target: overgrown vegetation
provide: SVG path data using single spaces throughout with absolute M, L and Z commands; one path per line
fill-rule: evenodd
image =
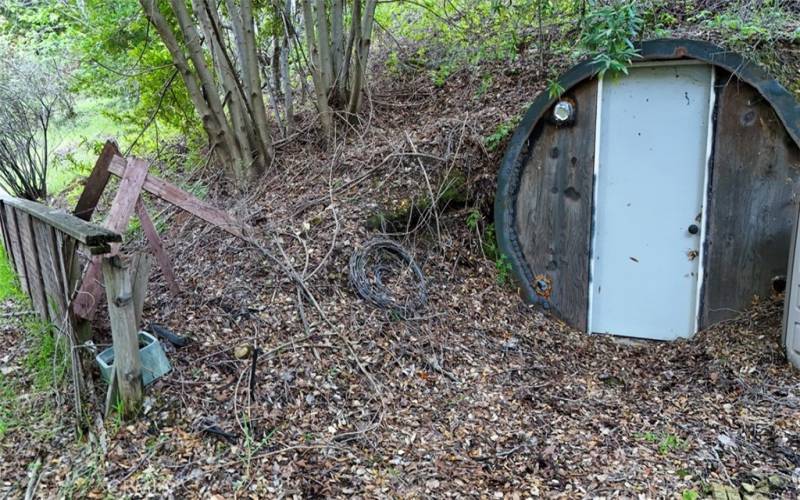
M 505 143 L 506 139 L 510 137 L 519 121 L 519 117 L 514 118 L 503 122 L 497 127 L 493 133 L 486 137 L 485 142 L 487 150 L 492 151 L 497 151 L 501 145 Z
M 472 209 L 469 213 L 466 220 L 467 227 L 477 235 L 481 248 L 481 252 L 486 259 L 494 263 L 497 285 L 504 285 L 510 282 L 511 276 L 511 264 L 509 258 L 500 252 L 497 241 L 495 227 L 493 223 L 485 224 L 483 216 L 480 211 Z

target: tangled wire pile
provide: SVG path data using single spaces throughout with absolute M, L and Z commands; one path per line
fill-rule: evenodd
M 363 247 L 352 254 L 349 263 L 349 278 L 359 296 L 383 309 L 389 310 L 404 318 L 411 317 L 427 303 L 428 297 L 424 275 L 409 252 L 396 242 L 384 239 L 376 239 L 366 242 Z

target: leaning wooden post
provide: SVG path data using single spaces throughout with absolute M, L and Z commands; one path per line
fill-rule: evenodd
M 114 375 L 117 380 L 118 393 L 123 405 L 124 416 L 132 416 L 137 413 L 141 405 L 143 396 L 142 379 L 142 369 L 138 341 L 138 330 L 135 317 L 135 309 L 130 275 L 127 264 L 118 256 L 105 256 L 102 262 L 103 275 L 105 283 L 109 314 L 113 340 L 114 360 Z

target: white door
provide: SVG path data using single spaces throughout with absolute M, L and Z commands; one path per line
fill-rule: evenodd
M 800 252 L 798 246 L 800 243 L 800 229 L 796 223 L 788 267 L 788 280 L 785 299 L 784 312 L 783 336 L 784 346 L 787 358 L 795 367 L 800 368 Z
M 658 64 L 631 68 L 629 76 L 607 77 L 600 83 L 596 167 L 595 204 L 589 312 L 589 332 L 667 340 L 691 336 L 696 330 L 704 217 L 703 208 L 710 140 L 709 127 L 713 79 L 711 67 L 706 64 Z

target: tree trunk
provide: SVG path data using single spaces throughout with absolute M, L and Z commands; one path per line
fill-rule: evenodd
M 289 71 L 288 56 L 290 49 L 287 44 L 282 46 L 280 59 L 281 79 L 283 84 L 284 114 L 286 129 L 286 135 L 289 136 L 293 131 L 293 123 L 294 119 L 293 112 L 293 90 L 291 84 Z M 289 40 L 284 40 L 285 44 Z
M 345 38 L 343 25 L 344 21 L 344 0 L 333 0 L 331 16 L 332 56 L 332 69 L 334 77 L 334 100 L 339 105 L 345 101 L 346 95 L 347 75 L 343 73 L 344 63 Z
M 223 132 L 223 137 L 231 151 L 234 163 L 233 168 L 237 181 L 242 182 L 246 177 L 247 167 L 244 163 L 240 149 L 236 146 L 233 134 L 227 121 L 220 98 L 215 85 L 213 76 L 207 67 L 202 47 L 200 43 L 200 37 L 189 15 L 186 5 L 183 0 L 170 0 L 183 36 L 185 44 L 199 80 L 206 100 L 212 113 L 219 118 L 220 126 Z
M 266 113 L 266 106 L 263 99 L 261 78 L 259 69 L 255 38 L 255 30 L 252 13 L 252 0 L 241 0 L 240 8 L 236 9 L 233 0 L 227 0 L 230 15 L 233 22 L 235 36 L 237 40 L 240 63 L 242 67 L 243 79 L 249 106 L 258 140 L 258 148 L 264 161 L 263 165 L 257 165 L 257 173 L 261 173 L 272 161 L 274 154 L 271 138 L 269 132 L 269 123 Z
M 254 161 L 248 131 L 249 127 L 246 118 L 244 102 L 240 93 L 237 78 L 225 52 L 224 42 L 220 37 L 214 24 L 216 20 L 212 19 L 215 13 L 211 9 L 206 0 L 192 0 L 193 8 L 205 35 L 205 40 L 210 50 L 212 57 L 212 61 L 221 80 L 223 91 L 223 95 L 227 96 L 226 100 L 231 120 L 233 132 L 238 147 L 241 152 L 242 158 L 245 165 L 252 165 Z
M 325 0 L 316 0 L 316 25 L 318 37 L 318 51 L 320 64 L 320 68 L 328 97 L 330 98 L 330 91 L 332 88 L 334 80 L 333 73 L 333 64 L 331 52 L 330 33 L 327 16 Z
M 195 75 L 192 71 L 184 54 L 171 28 L 156 6 L 156 0 L 139 0 L 146 15 L 156 29 L 169 52 L 176 68 L 182 77 L 188 93 L 200 118 L 209 140 L 211 149 L 215 152 L 220 160 L 228 167 L 233 164 L 233 153 L 230 142 L 225 136 L 225 132 L 220 121 L 220 117 L 214 114 L 206 101 Z
M 350 30 L 344 56 L 344 65 L 342 71 L 344 78 L 348 81 L 347 85 L 353 86 L 350 80 L 350 68 L 353 55 L 353 52 L 357 37 L 360 32 L 361 20 L 362 15 L 361 10 L 361 0 L 353 0 Z
M 245 128 L 245 132 L 242 136 L 243 145 L 248 149 L 249 155 L 252 159 L 250 165 L 265 165 L 266 161 L 262 154 L 262 149 L 259 145 L 259 140 L 254 123 L 253 114 L 247 94 L 236 69 L 236 63 L 231 59 L 225 46 L 226 42 L 223 32 L 223 24 L 218 12 L 211 0 L 202 0 L 208 13 L 215 36 L 222 50 L 220 51 L 232 76 L 229 81 L 232 86 L 228 90 L 230 96 L 238 99 Z M 255 168 L 256 173 L 261 169 Z
M 307 42 L 309 49 L 311 58 L 309 70 L 311 73 L 315 91 L 316 101 L 322 125 L 326 134 L 330 136 L 333 132 L 333 127 L 332 116 L 328 101 L 328 88 L 325 84 L 321 71 L 319 49 L 317 44 L 310 0 L 302 0 L 303 13 Z
M 377 0 L 367 0 L 364 15 L 357 38 L 356 67 L 352 79 L 351 93 L 348 108 L 349 119 L 354 120 L 360 108 L 361 96 L 361 92 L 366 76 L 368 58 L 371 41 L 371 37 Z

